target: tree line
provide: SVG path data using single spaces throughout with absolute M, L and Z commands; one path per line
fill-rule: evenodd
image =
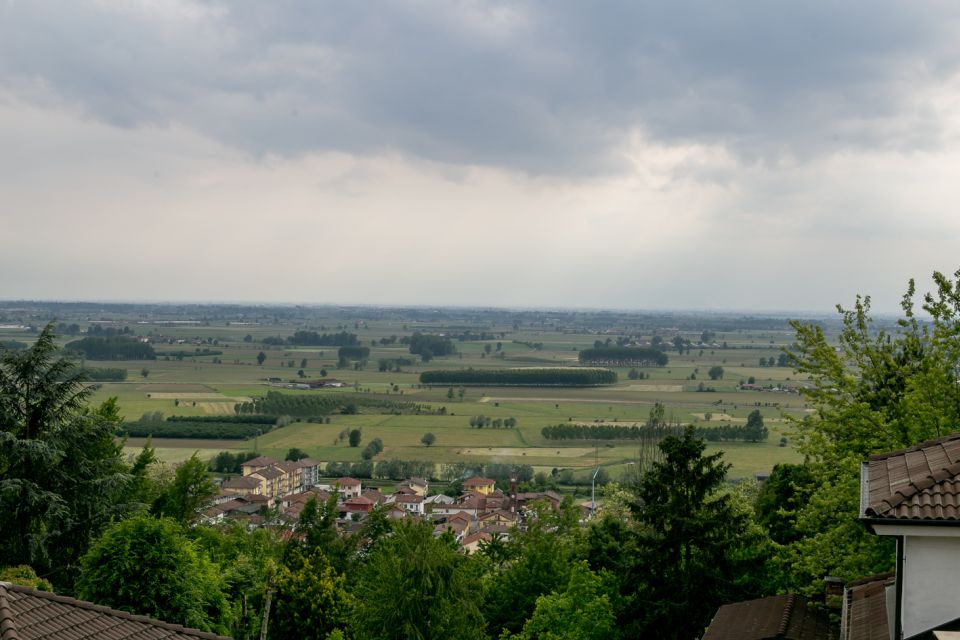
M 536 368 L 488 369 L 434 370 L 421 372 L 420 382 L 424 384 L 449 384 L 483 386 L 567 386 L 571 387 L 608 385 L 617 383 L 617 373 L 609 369 L 569 367 Z
M 152 346 L 148 343 L 142 342 L 134 338 L 123 336 L 95 337 L 88 336 L 84 338 L 67 343 L 64 348 L 70 352 L 78 353 L 89 360 L 156 360 L 156 354 Z
M 587 425 L 571 423 L 561 423 L 556 425 L 546 426 L 541 429 L 541 435 L 547 440 L 639 440 L 654 437 L 652 433 L 653 428 L 647 425 L 617 425 L 608 423 Z M 692 426 L 694 436 L 710 442 L 727 441 L 738 441 L 757 442 L 767 440 L 769 433 L 760 416 L 759 421 L 755 419 L 748 420 L 746 425 L 727 423 L 715 426 Z M 661 437 L 664 433 L 676 436 L 682 433 L 686 427 L 675 425 L 657 429 L 656 438 Z
M 621 366 L 665 366 L 669 360 L 667 354 L 660 350 L 648 348 L 620 346 L 603 346 L 584 349 L 579 352 L 578 359 L 583 364 L 595 364 Z
M 415 332 L 410 336 L 409 343 L 409 353 L 419 355 L 424 362 L 429 362 L 434 357 L 440 357 L 450 355 L 456 352 L 454 344 L 449 337 Z
M 299 346 L 355 346 L 360 344 L 359 337 L 355 334 L 344 331 L 332 334 L 320 333 L 316 331 L 306 330 L 298 330 L 291 336 L 286 339 L 286 343 Z
M 361 407 L 368 407 L 390 412 L 403 413 L 431 413 L 430 408 L 416 403 L 393 401 L 359 396 L 339 394 L 317 395 L 300 395 L 286 394 L 275 391 L 268 391 L 265 397 L 255 398 L 251 401 L 235 405 L 235 412 L 240 415 L 253 414 L 284 415 L 300 417 L 308 417 L 325 416 L 336 413 L 356 414 Z

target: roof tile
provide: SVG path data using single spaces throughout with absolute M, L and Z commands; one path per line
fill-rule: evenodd
M 86 640 L 90 639 L 111 640 L 197 640 L 229 640 L 229 638 L 112 609 L 87 602 L 7 583 L 0 583 L 0 640 Z
M 864 505 L 864 515 L 873 518 L 885 518 L 901 520 L 960 520 L 960 434 L 953 434 L 940 439 L 928 441 L 911 448 L 885 454 L 871 456 L 868 461 L 868 472 L 864 478 L 867 483 L 866 494 L 868 504 Z

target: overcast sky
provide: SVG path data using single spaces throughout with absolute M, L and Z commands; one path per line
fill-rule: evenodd
M 911 276 L 924 290 L 934 269 L 952 274 L 960 265 L 960 8 L 949 2 L 693 2 L 471 1 L 343 2 L 259 0 L 221 2 L 0 0 L 0 298 L 217 301 L 824 311 L 868 292 L 879 310 L 894 310 Z

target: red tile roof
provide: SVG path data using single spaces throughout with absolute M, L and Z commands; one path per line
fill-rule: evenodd
M 492 536 L 488 533 L 484 532 L 477 532 L 466 537 L 461 541 L 461 546 L 466 546 L 475 542 L 480 541 L 484 541 L 489 542 L 492 540 Z
M 281 470 L 273 466 L 262 468 L 255 471 L 246 477 L 256 476 L 255 475 L 263 478 L 267 480 L 272 480 L 285 475 Z
M 85 640 L 89 639 L 108 640 L 137 640 L 141 639 L 176 640 L 204 639 L 209 640 L 231 640 L 225 637 L 116 610 L 87 602 L 7 583 L 0 582 L 0 639 L 5 640 Z
M 911 448 L 869 457 L 862 480 L 866 504 L 860 506 L 865 517 L 907 521 L 914 520 L 960 520 L 960 434 L 953 434 L 946 437 L 925 442 Z
M 254 489 L 261 486 L 261 482 L 254 478 L 247 476 L 238 476 L 229 479 L 224 482 L 222 486 L 225 489 Z
M 268 456 L 260 456 L 245 462 L 240 466 L 268 466 L 272 465 L 277 464 L 278 461 Z
M 362 483 L 358 480 L 347 477 L 343 477 L 337 481 L 341 487 L 350 486 L 357 486 Z
M 471 477 L 463 482 L 463 486 L 467 487 L 478 486 L 487 486 L 495 484 L 495 480 L 490 479 L 481 477 Z
M 831 624 L 827 614 L 811 606 L 805 598 L 792 594 L 781 595 L 724 605 L 720 607 L 702 640 L 834 640 L 839 637 L 839 630 Z

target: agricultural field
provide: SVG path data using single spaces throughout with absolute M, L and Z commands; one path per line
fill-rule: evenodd
M 561 423 L 644 425 L 656 403 L 663 404 L 668 422 L 704 426 L 745 424 L 750 411 L 760 410 L 770 436 L 763 442 L 711 442 L 709 451 L 723 450 L 734 479 L 769 470 L 776 463 L 800 460 L 791 443 L 789 418 L 802 416 L 807 409 L 796 388 L 804 384 L 789 367 L 776 365 L 794 336 L 785 318 L 747 319 L 707 315 L 689 316 L 568 312 L 529 312 L 449 310 L 432 314 L 425 310 L 290 308 L 272 309 L 246 308 L 215 314 L 208 308 L 118 307 L 98 313 L 59 310 L 55 315 L 62 324 L 76 323 L 82 335 L 92 327 L 127 327 L 136 338 L 149 339 L 157 354 L 157 360 L 81 360 L 82 366 L 125 368 L 126 380 L 100 383 L 93 398 L 99 402 L 115 396 L 127 421 L 138 421 L 143 416 L 235 416 L 239 406 L 274 391 L 295 396 L 361 398 L 374 402 L 420 405 L 420 413 L 394 412 L 361 405 L 355 415 L 332 414 L 327 421 L 308 421 L 307 415 L 249 440 L 154 440 L 159 457 L 175 463 L 197 452 L 205 458 L 224 450 L 255 451 L 281 458 L 294 446 L 323 461 L 360 461 L 364 445 L 378 437 L 385 447 L 374 459 L 426 460 L 439 464 L 521 463 L 547 473 L 567 468 L 582 476 L 602 464 L 615 480 L 637 458 L 637 443 L 626 440 L 546 440 L 540 429 Z M 669 362 L 663 366 L 608 366 L 618 375 L 616 384 L 592 386 L 456 386 L 420 384 L 420 373 L 435 370 L 578 367 L 578 351 L 620 339 L 648 346 L 658 339 Z M 304 327 L 321 334 L 343 332 L 356 335 L 358 344 L 370 349 L 364 363 L 338 360 L 338 346 L 279 344 Z M 450 337 L 456 351 L 424 361 L 401 341 L 417 332 Z M 30 343 L 42 312 L 30 318 L 0 324 L 0 339 Z M 492 420 L 516 419 L 513 428 L 471 427 L 470 418 L 481 415 Z M 290 386 L 321 379 L 336 380 L 342 387 L 304 390 Z M 341 434 L 357 428 L 363 433 L 359 447 L 350 447 Z M 144 439 L 132 438 L 124 443 L 131 454 L 143 445 Z M 431 447 L 420 442 L 428 431 L 436 437 Z

